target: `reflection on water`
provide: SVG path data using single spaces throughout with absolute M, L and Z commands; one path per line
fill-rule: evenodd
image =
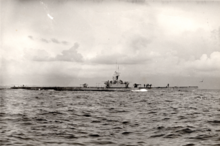
M 131 92 L 85 92 L 63 91 L 40 91 L 18 90 L 0 90 L 0 130 L 1 136 L 0 141 L 1 145 L 77 145 L 82 146 L 110 145 L 114 146 L 137 145 L 162 146 L 179 145 L 183 146 L 204 145 L 215 146 L 220 145 L 220 95 L 218 90 L 197 90 L 192 92 L 176 91 L 159 91 L 139 92 L 135 93 Z

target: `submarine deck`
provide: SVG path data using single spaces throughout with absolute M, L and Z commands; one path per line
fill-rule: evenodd
M 9 89 L 18 89 L 35 90 L 47 90 L 64 91 L 109 91 L 116 92 L 118 91 L 123 92 L 130 91 L 134 89 L 141 89 L 158 90 L 168 90 L 166 89 L 173 90 L 189 90 L 198 89 L 198 86 L 183 86 L 167 87 L 154 87 L 148 88 L 144 87 L 132 88 L 131 87 L 125 88 L 114 88 L 98 87 L 85 87 L 87 88 L 83 87 L 29 87 L 23 86 L 21 87 L 12 87 Z

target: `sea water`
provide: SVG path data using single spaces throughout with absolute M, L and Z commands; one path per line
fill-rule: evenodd
M 150 90 L 146 92 L 95 92 L 53 91 L 15 90 L 0 90 L 0 145 L 24 145 L 35 146 L 39 145 L 56 146 L 66 146 L 71 145 L 78 146 L 96 146 L 100 145 L 113 146 L 192 146 L 220 146 L 220 90 L 198 90 L 193 91 L 180 91 L 158 90 Z

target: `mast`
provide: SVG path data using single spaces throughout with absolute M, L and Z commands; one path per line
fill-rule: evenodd
M 118 66 L 118 74 L 119 72 L 119 64 Z
M 118 81 L 120 73 L 119 72 L 119 67 L 117 63 L 117 60 L 116 63 L 116 70 L 113 76 L 113 80 L 114 80 Z
M 119 74 L 119 66 L 116 60 L 116 70 Z

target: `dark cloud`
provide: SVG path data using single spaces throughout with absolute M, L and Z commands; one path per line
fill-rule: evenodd
M 18 0 L 19 2 L 23 3 L 32 2 L 30 0 Z
M 44 62 L 49 61 L 47 62 L 54 61 L 58 61 L 75 62 L 83 62 L 84 59 L 83 58 L 82 54 L 78 53 L 77 49 L 78 49 L 79 46 L 76 42 L 74 46 L 67 50 L 62 51 L 61 54 L 58 55 L 54 57 L 50 57 L 49 53 L 47 51 L 39 49 L 35 50 L 31 49 L 25 49 L 24 59 L 25 58 L 29 59 L 31 60 L 40 62 Z
M 147 48 L 147 45 L 152 41 L 148 39 L 143 37 L 138 37 L 132 40 L 130 46 L 131 44 L 131 48 L 135 49 L 133 50 L 138 50 L 142 49 Z
M 49 0 L 45 0 L 41 2 L 43 2 L 51 5 L 63 5 L 67 3 L 107 3 L 111 2 L 118 3 L 122 2 L 126 3 L 137 4 L 147 4 L 147 1 L 145 0 L 52 0 L 54 1 Z M 18 1 L 18 3 L 24 4 L 31 3 L 35 3 L 39 1 L 29 0 L 16 0 Z
M 149 57 L 142 55 L 143 56 L 138 55 L 134 56 L 129 56 L 125 54 L 112 54 L 110 55 L 100 55 L 90 60 L 90 62 L 98 64 L 104 64 L 109 65 L 114 64 L 116 63 L 116 59 L 120 64 L 142 64 L 147 62 L 151 60 Z
M 31 36 L 27 36 L 32 40 L 33 40 L 33 37 Z
M 52 42 L 59 44 L 60 42 L 56 39 L 53 38 L 52 40 L 51 38 Z
M 94 58 L 93 57 L 90 61 L 93 63 L 102 64 L 115 64 L 116 59 L 121 64 L 144 64 L 152 60 L 153 57 L 157 57 L 157 54 L 156 54 L 151 51 L 149 49 L 148 46 L 152 41 L 150 39 L 143 36 L 138 35 L 134 35 L 136 36 L 133 36 L 126 38 L 126 41 L 122 43 L 122 47 L 126 46 L 126 50 L 123 52 L 127 52 L 125 53 L 117 53 L 109 54 L 111 53 L 99 55 Z M 146 53 L 146 49 L 148 49 L 149 50 L 148 53 Z
M 75 43 L 73 47 L 72 47 L 68 50 L 66 50 L 62 51 L 61 55 L 57 55 L 56 57 L 51 60 L 55 61 L 61 61 L 76 62 L 82 62 L 83 60 L 83 56 L 79 53 L 77 51 L 78 46 L 79 48 L 79 44 Z
M 219 41 L 220 39 L 220 27 L 217 29 L 213 29 L 211 32 L 211 37 L 216 40 Z
M 122 1 L 131 3 L 142 4 L 146 2 L 146 0 L 122 0 Z
M 42 38 L 41 41 L 47 43 L 49 43 L 49 41 L 45 39 Z
M 70 44 L 66 41 L 62 41 L 62 44 L 66 45 Z
M 24 54 L 23 57 L 30 60 L 35 61 L 42 62 L 51 60 L 50 59 L 48 52 L 42 49 L 36 49 L 28 48 L 30 49 L 25 48 L 24 50 Z

